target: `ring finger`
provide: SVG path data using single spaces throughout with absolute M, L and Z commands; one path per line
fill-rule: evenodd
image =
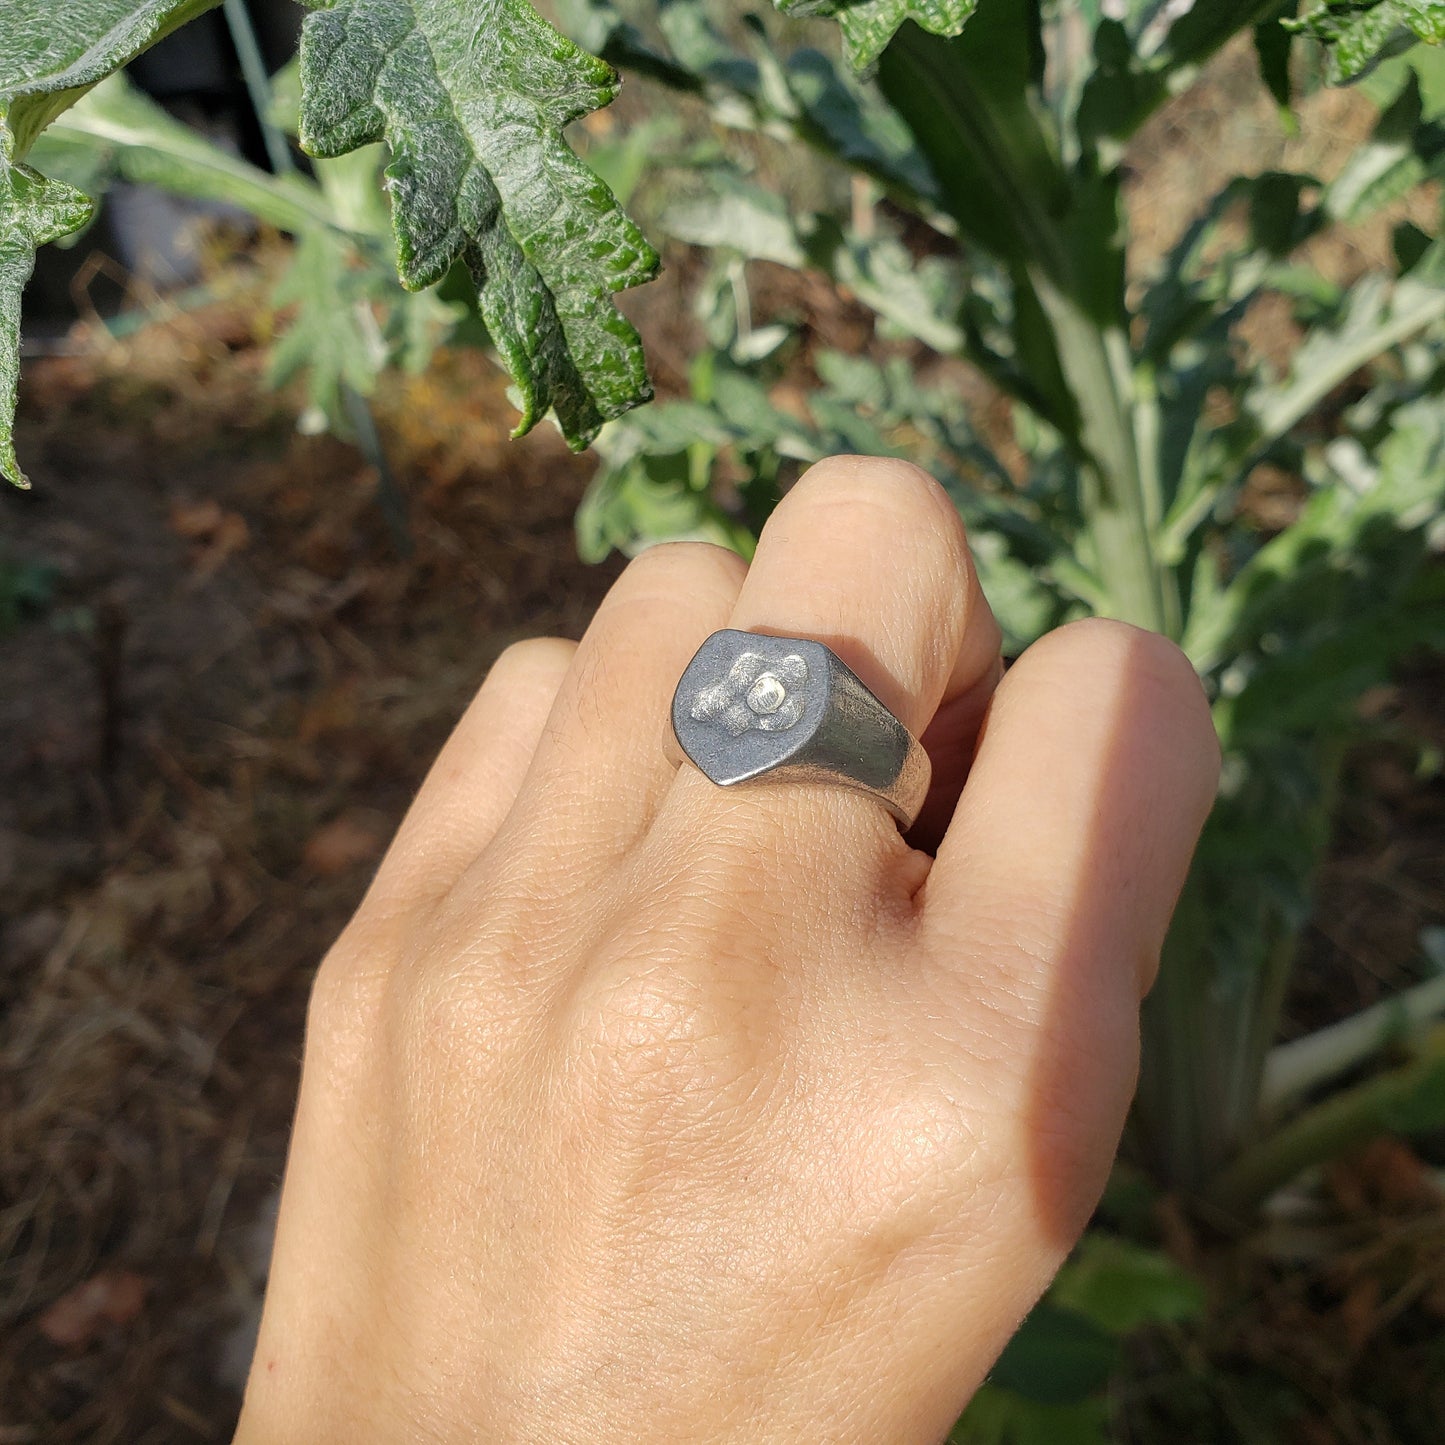
M 953 796 L 930 801 L 925 812 L 950 813 L 963 777 L 957 759 L 972 753 L 977 722 L 998 675 L 1000 632 L 979 587 L 957 510 L 934 479 L 910 464 L 892 459 L 840 457 L 816 464 L 790 491 L 769 520 L 727 626 L 740 630 L 809 638 L 827 644 L 917 737 L 937 714 L 955 718 L 954 729 L 936 729 L 928 739 L 939 784 Z M 878 862 L 898 853 L 895 825 L 877 800 L 843 789 L 754 784 L 728 795 L 725 807 L 714 785 L 693 768 L 683 767 L 664 806 L 661 821 L 694 827 L 699 810 L 745 831 L 760 828 L 801 840 L 808 838 L 836 859 L 838 828 L 873 838 Z M 777 815 L 810 812 L 812 828 Z

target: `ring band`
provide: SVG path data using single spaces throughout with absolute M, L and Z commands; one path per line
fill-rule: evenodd
M 772 636 L 728 629 L 713 633 L 702 645 L 681 676 L 672 704 L 672 730 L 680 753 L 720 787 L 758 780 L 842 786 L 869 794 L 885 804 L 905 830 L 912 826 L 927 794 L 932 769 L 925 749 L 831 649 L 816 641 Z

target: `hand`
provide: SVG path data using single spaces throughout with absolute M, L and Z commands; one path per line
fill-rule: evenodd
M 637 558 L 612 589 L 580 644 L 533 640 L 503 654 L 434 766 L 359 911 L 320 969 L 311 1003 L 304 1073 L 264 1318 L 238 1439 L 245 1442 L 927 1442 L 942 1437 L 1083 1228 L 1106 1178 L 1136 1076 L 1137 1012 L 1214 788 L 1219 758 L 1204 697 L 1187 660 L 1162 638 L 1114 622 L 1079 622 L 1045 637 L 1001 678 L 998 629 L 980 592 L 955 510 L 931 478 L 894 460 L 838 459 L 815 466 L 776 509 L 751 564 L 700 543 L 658 547 Z M 680 674 L 706 635 L 724 626 L 818 639 L 833 648 L 929 748 L 935 786 L 908 841 L 878 801 L 840 788 L 776 784 L 724 790 L 664 759 L 670 700 Z

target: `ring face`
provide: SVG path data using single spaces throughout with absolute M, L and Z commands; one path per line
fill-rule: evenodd
M 733 738 L 752 728 L 767 731 L 785 731 L 797 725 L 805 709 L 804 689 L 808 675 L 807 663 L 797 652 L 773 660 L 754 650 L 741 653 L 725 676 L 701 689 L 694 699 L 688 715 L 696 722 L 719 721 Z
M 729 786 L 766 776 L 771 781 L 825 783 L 867 792 L 882 801 L 906 827 L 911 824 L 927 792 L 930 770 L 926 753 L 899 721 L 830 649 L 815 641 L 724 630 L 709 636 L 682 674 L 672 704 L 672 728 L 682 753 L 718 786 Z
M 682 675 L 673 701 L 673 728 L 682 751 L 714 782 L 726 786 L 772 770 L 797 754 L 816 732 L 825 712 L 827 685 L 827 650 L 819 643 L 724 630 L 709 637 Z

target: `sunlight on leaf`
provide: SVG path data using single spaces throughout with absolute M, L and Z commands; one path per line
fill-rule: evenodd
M 516 385 L 523 413 L 516 432 L 526 432 L 550 406 L 572 447 L 585 447 L 602 424 L 651 396 L 638 336 L 612 304 L 610 295 L 655 275 L 658 257 L 603 184 L 565 144 L 563 126 L 614 98 L 618 81 L 612 69 L 555 32 L 521 0 L 458 4 L 437 0 L 336 0 L 306 17 L 301 44 L 301 142 L 314 156 L 332 157 L 384 138 L 393 152 L 387 171 L 402 280 L 412 290 L 431 285 L 460 258 L 477 281 L 481 314 Z

